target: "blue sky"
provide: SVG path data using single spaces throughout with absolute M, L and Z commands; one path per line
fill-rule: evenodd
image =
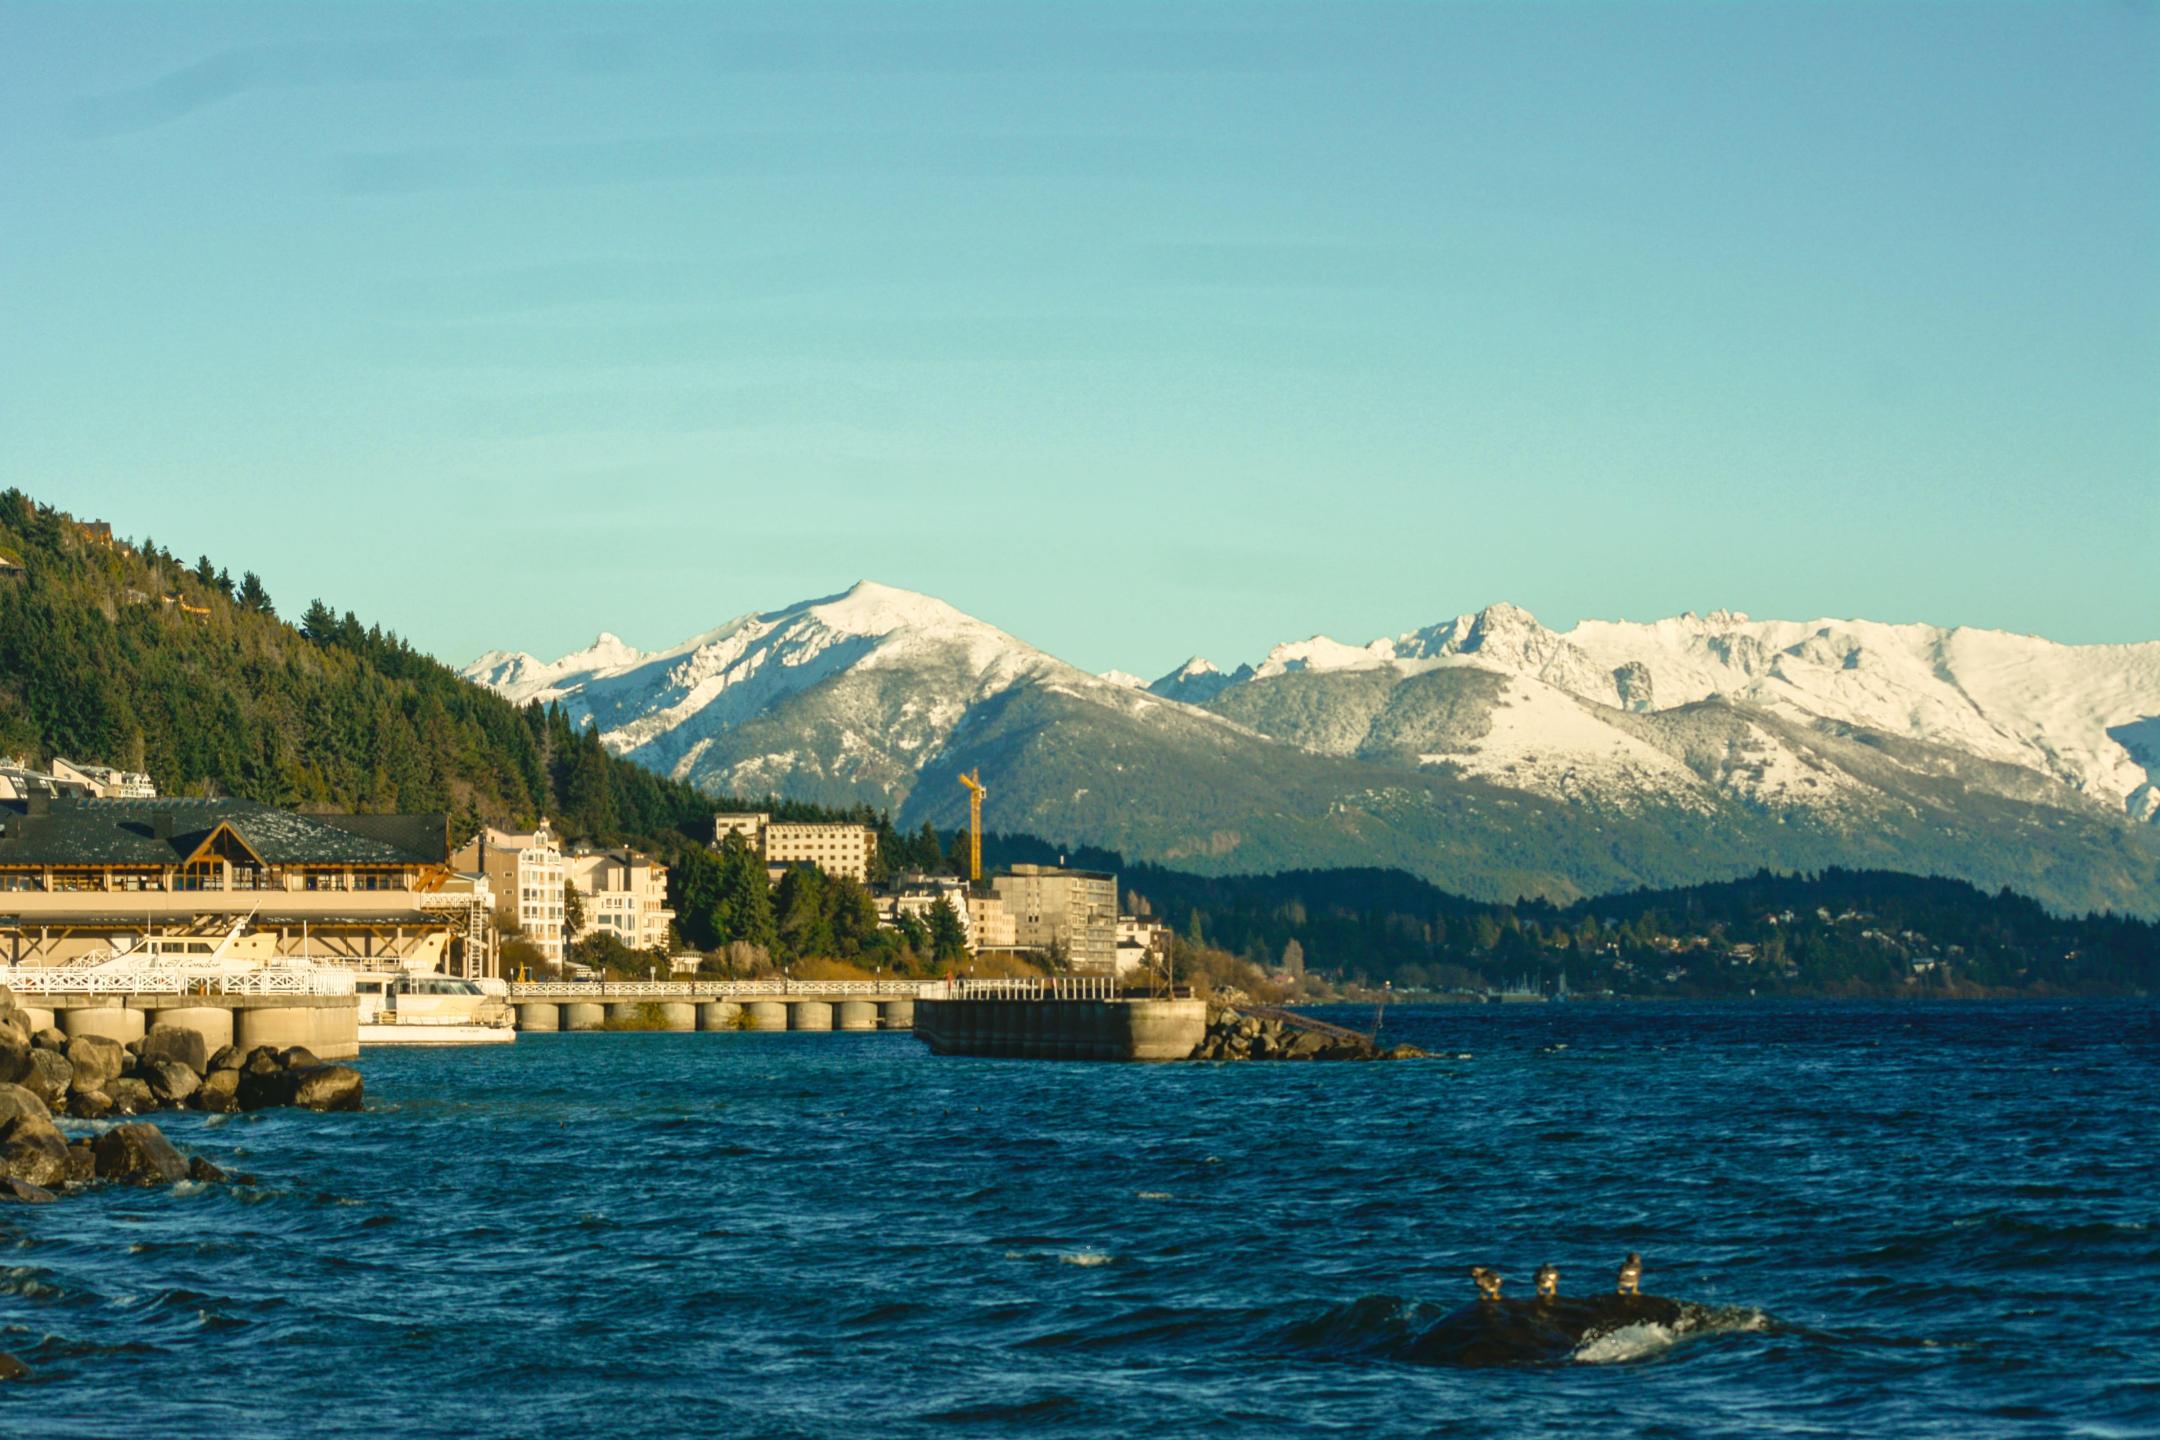
M 935 593 L 1079 664 L 1158 673 L 1196 649 L 1229 663 L 1318 630 L 1361 642 L 1506 598 L 1555 623 L 1714 609 L 1992 625 L 2087 642 L 2160 635 L 2160 12 L 2115 4 L 515 6 L 0 5 L 0 479 L 183 552 L 259 571 L 288 615 L 319 594 L 456 661 L 493 645 L 558 654 L 609 628 L 646 647 L 869 576 Z

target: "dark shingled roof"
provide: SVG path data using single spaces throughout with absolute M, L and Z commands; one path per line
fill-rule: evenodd
M 227 825 L 268 865 L 406 865 L 447 863 L 447 821 L 444 815 L 305 815 L 243 800 L 161 797 L 0 803 L 0 865 L 174 866 L 184 862 L 221 823 Z

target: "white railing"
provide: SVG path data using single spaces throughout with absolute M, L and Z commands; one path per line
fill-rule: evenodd
M 134 995 L 215 996 L 291 995 L 318 996 L 348 996 L 354 994 L 354 972 L 338 967 L 269 967 L 224 974 L 191 973 L 181 968 L 148 968 L 132 971 L 75 970 L 62 967 L 0 969 L 0 987 L 21 995 L 58 996 L 130 996 Z
M 1056 976 L 1019 978 L 967 979 L 957 982 L 957 999 L 1019 1000 L 1113 1000 L 1117 998 L 1116 979 L 1109 976 Z
M 513 982 L 508 985 L 509 999 L 562 1000 L 742 998 L 775 997 L 856 997 L 935 998 L 949 994 L 948 982 L 903 980 L 863 981 L 834 980 L 804 981 L 771 979 L 727 981 L 579 981 Z

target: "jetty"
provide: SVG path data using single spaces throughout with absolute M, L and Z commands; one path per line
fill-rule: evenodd
M 953 982 L 941 980 L 758 980 L 512 982 L 507 988 L 519 1032 L 599 1031 L 614 1026 L 670 1031 L 851 1032 L 913 1029 L 920 1000 L 952 993 Z

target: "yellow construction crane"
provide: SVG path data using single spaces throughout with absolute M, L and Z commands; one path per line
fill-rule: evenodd
M 980 781 L 979 768 L 959 775 L 959 781 L 970 792 L 970 883 L 979 883 L 982 877 L 982 807 L 987 788 Z

